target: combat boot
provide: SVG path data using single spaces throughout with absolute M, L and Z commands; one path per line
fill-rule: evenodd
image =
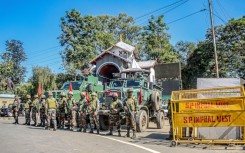
M 83 128 L 83 132 L 86 133 L 86 128 L 87 127 Z
M 97 128 L 97 134 L 101 133 L 100 132 L 99 128 L 98 130 Z
M 126 133 L 125 137 L 130 137 L 130 127 L 127 127 L 127 135 Z
M 82 130 L 82 128 L 80 128 L 76 131 L 79 132 L 83 131 Z
M 93 129 L 91 129 L 89 133 L 93 133 Z
M 131 139 L 136 139 L 136 131 L 133 131 L 133 137 L 132 135 Z
M 110 132 L 105 135 L 113 135 L 113 133 L 111 129 Z
M 118 130 L 118 136 L 121 137 L 121 132 L 122 131 Z

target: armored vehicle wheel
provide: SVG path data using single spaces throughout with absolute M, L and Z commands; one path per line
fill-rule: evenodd
M 104 115 L 100 115 L 99 118 L 100 129 L 103 130 L 108 130 L 109 128 L 109 120 L 108 116 Z
M 151 100 L 153 104 L 152 107 L 153 105 L 153 110 L 156 111 L 158 111 L 160 108 L 160 95 L 157 91 L 153 91 L 155 92 L 152 92 L 151 96 Z
M 148 116 L 145 110 L 140 110 L 136 118 L 136 128 L 137 132 L 143 132 L 147 129 L 148 123 Z
M 160 110 L 157 114 L 157 127 L 158 129 L 162 129 L 164 125 L 164 113 L 161 111 Z

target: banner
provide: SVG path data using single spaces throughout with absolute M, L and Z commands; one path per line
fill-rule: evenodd
M 199 112 L 193 113 L 180 113 L 174 114 L 174 122 L 176 127 L 209 127 L 234 126 L 244 126 L 245 120 L 245 111 L 228 111 L 224 112 L 220 111 L 213 112 L 203 112 L 197 113 Z
M 227 111 L 234 110 L 244 110 L 243 105 L 243 99 L 223 99 L 221 100 L 209 100 L 193 102 L 179 102 L 179 110 L 180 112 L 197 111 L 201 111 L 199 110 L 206 111 L 225 110 L 229 110 Z

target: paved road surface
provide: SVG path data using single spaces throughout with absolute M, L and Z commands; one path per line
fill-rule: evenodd
M 143 133 L 138 133 L 138 139 L 136 140 L 114 136 L 105 136 L 106 131 L 101 132 L 101 135 L 76 132 L 72 132 L 64 130 L 52 131 L 53 130 L 47 131 L 42 128 L 22 125 L 16 125 L 12 124 L 13 120 L 4 119 L 0 119 L 0 152 L 3 153 L 98 153 L 138 153 L 136 152 L 145 153 L 156 153 L 160 152 L 167 153 L 175 152 L 188 153 L 200 153 L 204 152 L 208 153 L 213 152 L 217 153 L 232 152 L 245 152 L 241 146 L 237 147 L 227 148 L 230 150 L 225 150 L 223 146 L 208 147 L 207 149 L 202 149 L 203 146 L 188 146 L 184 145 L 176 147 L 170 147 L 170 141 L 164 140 L 167 136 L 167 132 L 169 127 L 167 126 L 162 130 L 153 129 L 154 125 L 152 125 L 152 128 Z M 122 133 L 125 134 L 125 131 Z

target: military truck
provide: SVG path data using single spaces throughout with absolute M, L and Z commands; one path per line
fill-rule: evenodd
M 97 79 L 99 78 L 92 75 L 87 75 L 89 76 L 80 76 L 78 80 L 76 81 L 69 81 L 65 82 L 61 88 L 62 89 L 50 91 L 53 93 L 54 98 L 59 99 L 60 97 L 60 93 L 63 92 L 67 94 L 69 92 L 70 84 L 71 82 L 73 94 L 73 98 L 78 101 L 80 98 L 80 93 L 83 92 L 87 91 L 92 92 L 98 92 L 103 91 L 103 87 L 102 83 Z M 47 96 L 48 96 L 48 92 L 47 90 L 44 94 Z
M 138 112 L 136 118 L 136 124 L 137 132 L 142 132 L 146 130 L 149 125 L 149 122 L 155 122 L 159 129 L 163 128 L 164 124 L 164 110 L 162 109 L 161 98 L 161 87 L 149 82 L 148 79 L 149 75 L 149 71 L 140 69 L 131 68 L 123 71 L 117 76 L 123 76 L 125 77 L 120 77 L 111 81 L 108 88 L 106 89 L 104 94 L 105 98 L 104 103 L 103 102 L 99 112 L 100 118 L 100 127 L 105 130 L 107 130 L 108 126 L 109 106 L 112 101 L 112 97 L 110 95 L 115 92 L 118 92 L 119 98 L 123 101 L 126 97 L 127 91 L 130 87 L 134 89 L 133 96 L 137 98 L 138 102 Z M 139 101 L 140 91 L 142 94 L 142 101 Z M 124 121 L 121 123 L 124 124 Z

